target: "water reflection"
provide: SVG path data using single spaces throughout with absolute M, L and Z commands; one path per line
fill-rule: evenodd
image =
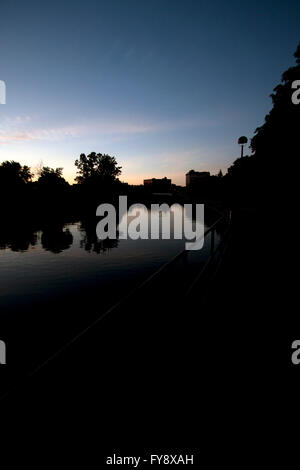
M 99 240 L 96 234 L 96 229 L 97 219 L 91 219 L 78 222 L 67 223 L 53 220 L 49 223 L 36 226 L 24 223 L 17 224 L 11 220 L 4 222 L 2 221 L 0 233 L 0 250 L 9 250 L 15 252 L 26 252 L 38 246 L 47 251 L 58 254 L 71 248 L 74 243 L 74 238 L 70 228 L 76 226 L 76 232 L 80 233 L 79 245 L 81 249 L 98 254 L 104 253 L 114 248 L 118 247 L 118 239 L 114 240 L 111 239 Z
M 2 222 L 0 233 L 0 329 L 3 339 L 9 338 L 10 350 L 17 351 L 24 350 L 22 341 L 26 342 L 26 351 L 21 360 L 18 354 L 13 363 L 18 368 L 34 367 L 54 352 L 124 297 L 147 279 L 164 264 L 184 249 L 185 241 L 171 236 L 171 240 L 158 239 L 144 240 L 121 239 L 111 240 L 98 240 L 95 228 L 100 218 L 93 218 L 65 222 L 51 220 L 30 224 Z M 185 288 L 206 261 L 210 251 L 210 238 L 208 236 L 203 250 L 192 252 L 181 260 L 172 271 L 168 271 L 162 283 L 158 280 L 159 291 L 168 297 L 173 291 L 175 299 L 183 293 Z M 160 304 L 159 292 L 151 289 L 148 294 Z M 141 313 L 148 300 L 139 302 L 131 298 L 132 304 L 142 305 Z M 168 211 L 164 211 L 159 218 L 161 222 L 168 217 Z M 174 225 L 171 219 L 171 234 Z M 218 244 L 218 236 L 213 241 Z M 144 215 L 150 214 L 146 209 Z
M 99 254 L 106 252 L 114 248 L 117 248 L 119 243 L 118 239 L 109 239 L 109 238 L 102 240 L 98 239 L 96 232 L 96 225 L 97 221 L 96 220 L 87 220 L 81 221 L 78 227 L 82 237 L 80 241 L 80 247 L 91 253 L 92 252 Z
M 74 244 L 74 227 L 76 226 L 75 232 L 79 247 L 84 250 L 90 253 L 100 254 L 105 253 L 119 246 L 119 234 L 117 231 L 117 239 L 106 239 L 102 240 L 98 239 L 96 232 L 96 228 L 99 218 L 95 217 L 78 221 L 72 221 L 68 223 L 60 220 L 53 220 L 36 224 L 17 222 L 9 220 L 2 221 L 0 233 L 0 250 L 8 249 L 14 252 L 25 252 L 37 246 L 43 250 L 58 254 L 71 248 Z M 141 208 L 137 211 L 141 213 L 140 222 L 144 221 L 145 226 L 147 227 L 146 236 L 141 238 L 153 238 L 151 234 L 152 226 L 155 220 L 159 227 L 159 235 L 158 239 L 165 238 L 173 238 L 176 231 L 175 220 L 181 225 L 182 215 L 182 207 L 178 204 L 172 207 L 174 213 L 170 214 L 169 209 L 167 205 L 161 205 L 159 211 L 152 211 L 152 215 L 158 215 L 157 219 L 151 218 L 151 213 L 149 209 Z M 123 216 L 128 220 L 129 224 L 138 214 L 129 211 Z M 162 226 L 166 223 L 168 227 L 169 237 L 162 237 Z M 210 215 L 206 210 L 205 214 L 206 222 Z M 141 233 L 141 227 L 136 231 Z M 213 213 L 214 219 L 217 217 Z
M 50 251 L 53 253 L 60 253 L 65 250 L 70 248 L 73 243 L 73 236 L 68 228 L 64 228 L 64 224 L 60 225 L 53 225 L 43 230 L 41 237 L 41 242 L 42 246 L 46 251 Z
M 16 225 L 6 221 L 2 221 L 1 225 L 0 236 L 0 250 L 9 249 L 12 251 L 16 252 L 20 251 L 23 252 L 36 245 L 38 237 L 37 236 L 37 231 L 31 225 L 27 226 L 22 224 Z

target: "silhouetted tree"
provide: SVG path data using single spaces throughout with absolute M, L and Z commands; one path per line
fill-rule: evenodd
M 223 179 L 225 186 L 227 189 L 227 193 L 231 200 L 235 204 L 239 204 L 243 205 L 246 201 L 247 205 L 256 205 L 258 197 L 257 179 L 257 160 L 252 156 L 245 156 L 237 159 L 234 162 L 228 169 L 227 173 Z
M 49 186 L 55 186 L 60 185 L 60 186 L 64 185 L 64 186 L 68 185 L 68 184 L 62 175 L 63 168 L 58 168 L 54 169 L 47 167 L 43 167 L 40 172 L 40 175 L 38 181 L 39 184 Z
M 107 186 L 111 184 L 116 181 L 117 177 L 121 174 L 121 167 L 117 163 L 116 159 L 106 154 L 91 152 L 89 155 L 81 154 L 79 160 L 75 160 L 75 165 L 78 171 L 77 170 L 78 176 L 74 179 L 80 184 L 90 184 L 94 185 L 103 184 Z
M 300 79 L 300 43 L 294 55 L 296 59 L 296 65 L 284 72 L 282 76 L 282 82 L 276 87 L 271 95 L 273 106 L 270 112 L 265 118 L 265 123 L 256 129 L 255 134 L 251 141 L 251 148 L 259 162 L 260 167 L 263 166 L 266 175 L 272 168 L 281 172 L 279 165 L 285 164 L 298 156 L 300 149 L 300 143 L 298 137 L 299 133 L 300 115 L 300 105 L 293 104 L 292 99 L 292 95 L 295 90 L 291 88 L 293 82 Z
M 236 159 L 232 165 L 228 168 L 228 175 L 233 178 L 237 180 L 244 181 L 251 179 L 254 175 L 255 169 L 254 160 L 253 158 L 248 156 L 244 156 L 244 157 Z
M 46 212 L 50 218 L 57 218 L 68 213 L 72 204 L 72 192 L 71 187 L 67 181 L 63 178 L 62 174 L 63 168 L 57 168 L 55 169 L 47 167 L 42 167 L 40 171 L 40 175 L 36 183 L 33 183 L 34 187 L 34 194 L 35 208 L 40 218 L 44 216 Z
M 0 164 L 0 181 L 1 185 L 8 186 L 13 186 L 21 184 L 25 184 L 31 181 L 33 176 L 29 167 L 25 165 L 23 167 L 19 162 L 11 161 L 6 161 Z

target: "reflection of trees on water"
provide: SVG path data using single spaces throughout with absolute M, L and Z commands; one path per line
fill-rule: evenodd
M 0 249 L 9 249 L 16 252 L 19 251 L 27 251 L 31 247 L 36 245 L 37 241 L 37 235 L 34 229 L 29 226 L 25 226 L 21 224 L 18 225 L 7 222 L 5 222 L 1 224 L 0 237 Z
M 82 238 L 80 241 L 80 247 L 84 249 L 89 252 L 94 252 L 98 254 L 106 252 L 114 248 L 118 247 L 119 239 L 108 239 L 102 240 L 98 239 L 96 232 L 96 226 L 97 222 L 87 220 L 83 220 L 85 221 L 81 221 L 79 229 L 82 234 Z
M 29 224 L 17 224 L 8 220 L 1 225 L 0 236 L 0 249 L 9 249 L 12 251 L 17 251 L 24 252 L 37 245 L 39 239 L 43 249 L 56 254 L 60 253 L 70 248 L 73 243 L 73 236 L 70 230 L 65 227 L 66 223 L 55 221 L 51 221 L 48 225 L 41 224 L 37 226 L 33 226 Z M 118 240 L 107 239 L 105 240 L 98 240 L 96 233 L 96 227 L 97 221 L 93 219 L 80 222 L 77 226 L 81 234 L 80 247 L 89 252 L 93 252 L 98 254 L 106 252 L 118 246 Z
M 8 221 L 1 227 L 0 236 L 0 249 L 9 249 L 16 252 L 24 252 L 37 245 L 38 239 L 38 232 L 41 231 L 41 245 L 46 250 L 55 253 L 59 253 L 71 247 L 73 241 L 73 237 L 71 233 L 68 229 L 63 229 L 64 225 L 55 223 L 54 225 L 48 226 L 42 229 L 21 223 L 17 225 Z
M 50 251 L 54 253 L 60 253 L 65 250 L 70 248 L 73 243 L 73 236 L 69 229 L 63 229 L 63 225 L 51 225 L 43 230 L 41 237 L 42 246 L 46 251 Z

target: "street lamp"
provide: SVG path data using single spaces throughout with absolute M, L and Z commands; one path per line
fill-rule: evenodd
M 243 156 L 243 151 L 244 143 L 245 145 L 248 141 L 248 140 L 246 136 L 241 136 L 238 140 L 238 144 L 241 145 L 241 159 Z

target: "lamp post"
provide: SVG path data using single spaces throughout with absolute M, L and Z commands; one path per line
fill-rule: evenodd
M 238 140 L 238 144 L 241 145 L 241 158 L 243 157 L 243 153 L 244 143 L 245 145 L 248 141 L 248 140 L 246 136 L 241 136 Z

